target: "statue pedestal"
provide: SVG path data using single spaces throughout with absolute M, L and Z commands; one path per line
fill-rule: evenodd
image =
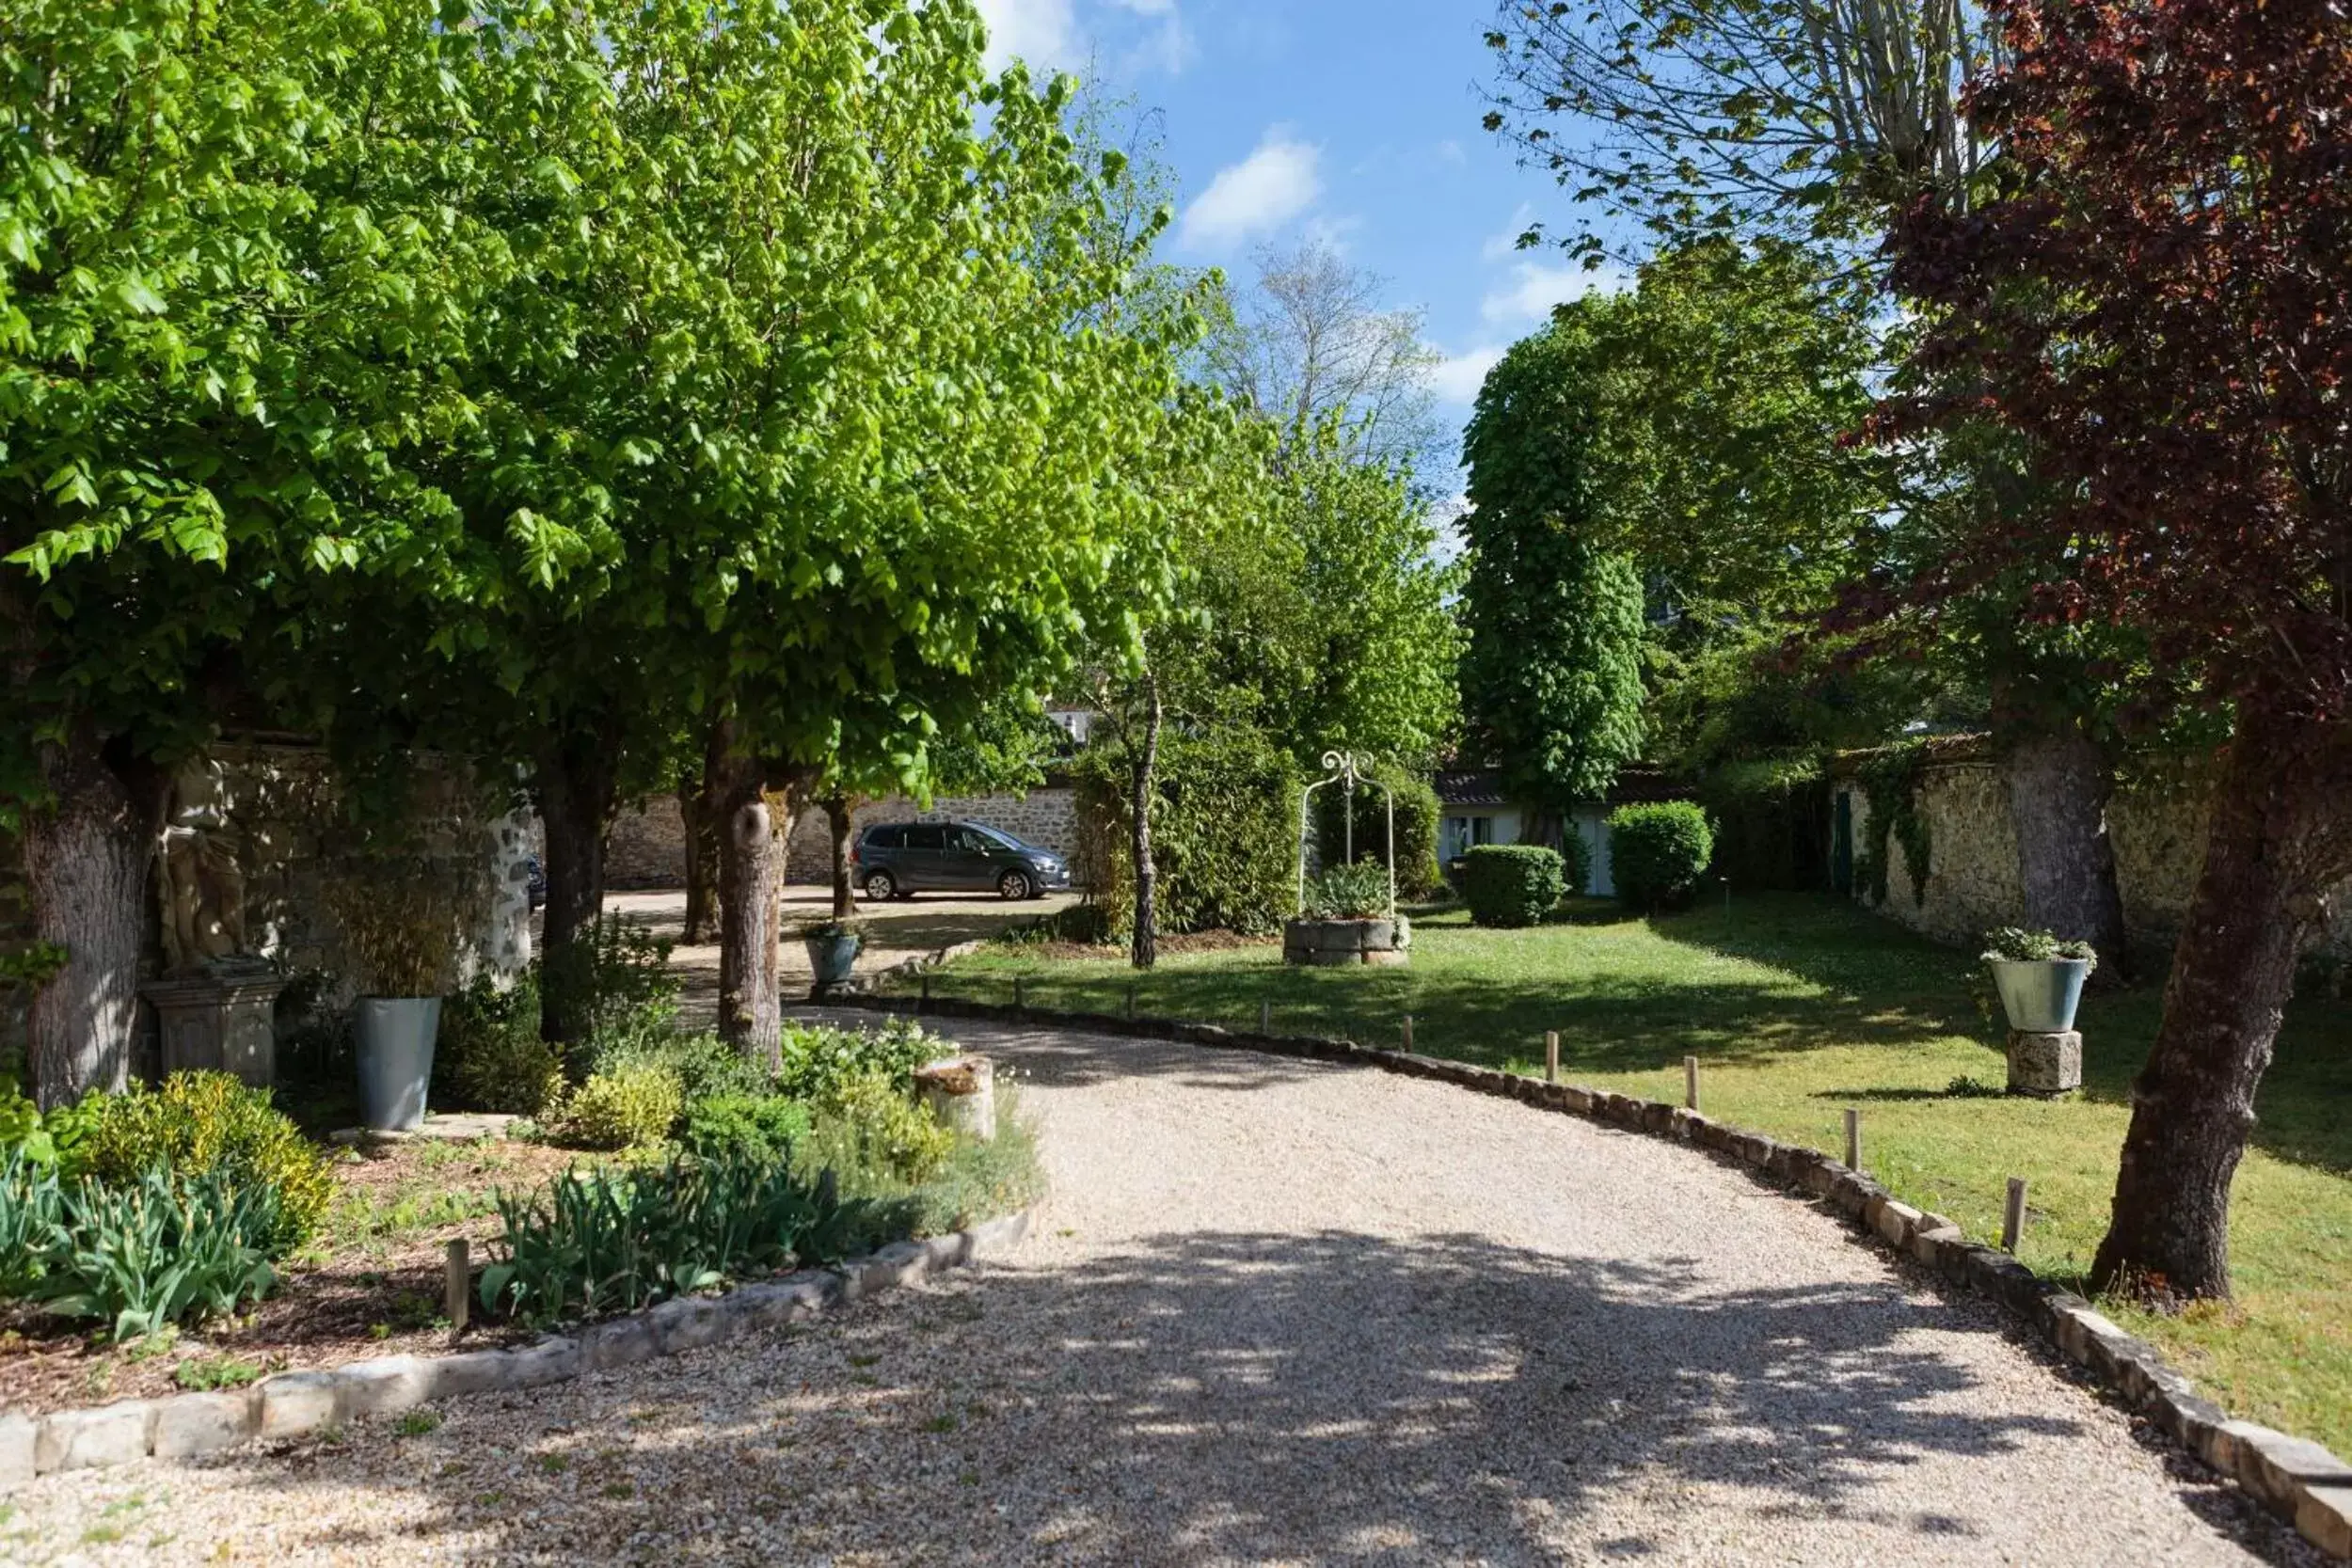
M 274 973 L 265 971 L 249 976 L 196 976 L 150 982 L 140 991 L 159 1014 L 162 1072 L 199 1070 L 225 1071 L 256 1087 L 271 1085 L 275 1073 L 274 1004 L 285 982 Z
M 2082 1039 L 2079 1032 L 2031 1032 L 2011 1030 L 2008 1045 L 2008 1090 L 2011 1093 L 2050 1099 L 2077 1090 L 2082 1086 Z

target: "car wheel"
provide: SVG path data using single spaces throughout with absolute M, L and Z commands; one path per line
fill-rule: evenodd
M 887 871 L 876 871 L 866 877 L 864 888 L 866 897 L 877 902 L 887 901 L 897 896 L 897 888 L 893 878 Z
M 1001 877 L 997 885 L 1002 897 L 1009 901 L 1025 900 L 1032 895 L 1033 880 L 1027 872 L 1020 870 L 1009 870 Z

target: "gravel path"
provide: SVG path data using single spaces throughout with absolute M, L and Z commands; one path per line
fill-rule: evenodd
M 0 1527 L 0 1558 L 119 1560 L 1003 1562 L 1379 1561 L 2199 1564 L 2312 1561 L 2288 1535 L 2007 1336 L 1990 1309 L 1946 1300 L 1819 1214 L 1684 1149 L 1426 1083 L 1354 1069 L 965 1024 L 955 1031 L 1018 1065 L 1051 1162 L 1054 1193 L 1014 1262 L 860 1305 L 833 1321 L 513 1398 L 453 1402 L 429 1433 L 381 1426 L 196 1468 L 157 1465 L 43 1479 Z

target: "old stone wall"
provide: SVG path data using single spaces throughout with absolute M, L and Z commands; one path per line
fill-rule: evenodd
M 853 836 L 877 824 L 906 821 L 965 821 L 989 826 L 1070 860 L 1076 850 L 1079 832 L 1073 790 L 1050 784 L 1023 796 L 938 797 L 927 810 L 906 797 L 864 803 L 851 812 Z M 607 853 L 607 883 L 612 889 L 682 889 L 685 879 L 685 836 L 678 800 L 665 794 L 622 810 L 612 828 Z M 787 839 L 787 872 L 790 881 L 821 884 L 831 878 L 831 848 L 828 820 L 822 809 L 812 806 L 798 814 Z
M 1915 897 L 1903 848 L 1889 835 L 1886 895 L 1878 911 L 1935 940 L 1961 945 L 1975 943 L 1989 928 L 2024 923 L 2023 892 L 2005 778 L 1989 744 L 1978 736 L 1938 744 L 1919 772 L 1915 799 L 1931 844 L 1925 884 Z M 2108 810 L 2108 828 L 2130 941 L 2136 949 L 2168 948 L 2183 925 L 2201 865 L 2209 810 L 2210 770 L 2198 762 L 2142 767 L 2121 780 Z M 1842 775 L 1833 779 L 1834 793 L 1848 801 L 1857 863 L 1870 843 L 1868 797 L 1857 779 Z M 2325 939 L 2328 949 L 2352 958 L 2352 922 L 2342 922 Z M 2352 897 L 2351 883 L 2333 901 L 2341 908 Z M 1857 876 L 1856 897 L 1868 897 Z

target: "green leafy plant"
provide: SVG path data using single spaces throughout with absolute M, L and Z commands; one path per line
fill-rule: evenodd
M 689 1102 L 679 1134 L 679 1144 L 701 1159 L 739 1159 L 771 1164 L 784 1162 L 810 1132 L 811 1117 L 807 1105 L 786 1097 L 724 1094 Z
M 1713 855 L 1713 832 L 1704 811 L 1692 801 L 1668 801 L 1620 807 L 1608 817 L 1613 882 L 1618 897 L 1637 911 L 1687 908 Z
M 1388 784 L 1394 793 L 1395 870 L 1400 898 L 1424 899 L 1441 891 L 1443 884 L 1438 856 L 1440 807 L 1432 786 L 1424 780 L 1384 764 L 1368 775 Z M 1378 787 L 1360 785 L 1354 798 L 1354 842 L 1357 858 L 1383 865 L 1390 817 L 1390 799 Z M 1316 794 L 1316 843 L 1321 864 L 1338 867 L 1346 858 L 1347 797 L 1335 787 Z
M 803 939 L 823 941 L 843 938 L 864 939 L 866 927 L 860 921 L 830 919 L 807 924 L 798 928 L 794 934 Z
M 711 1033 L 687 1035 L 671 1032 L 644 1035 L 591 1046 L 586 1053 L 594 1071 L 608 1071 L 624 1067 L 652 1067 L 671 1073 L 676 1080 L 688 1103 L 720 1095 L 764 1095 L 773 1092 L 773 1083 L 763 1065 Z
M 1889 894 L 1890 843 L 1901 847 L 1906 874 L 1915 905 L 1924 905 L 1925 885 L 1930 873 L 1932 839 L 1927 817 L 1919 809 L 1919 794 L 1928 752 L 1923 744 L 1911 743 L 1890 747 L 1865 759 L 1856 772 L 1867 809 L 1867 840 L 1856 859 L 1855 878 L 1870 905 L 1883 904 Z
M 435 1058 L 436 1097 L 479 1110 L 532 1116 L 539 1115 L 560 1080 L 563 1061 L 554 1047 L 541 1037 L 541 1004 L 535 974 L 526 974 L 503 988 L 485 971 L 444 1003 Z M 444 1080 L 454 1092 L 444 1097 L 440 1085 Z
M 2088 942 L 2061 939 L 2049 931 L 2003 927 L 1988 932 L 1984 938 L 1985 949 L 1980 957 L 1989 961 L 2045 961 L 2061 959 L 2083 960 L 2090 967 L 2085 973 L 2095 972 L 2098 959 L 2094 947 Z
M 274 1104 L 267 1090 L 248 1086 L 224 1072 L 172 1073 L 157 1089 L 136 1085 L 119 1094 L 88 1097 L 77 1109 L 89 1122 L 62 1156 L 67 1174 L 86 1174 L 103 1182 L 128 1186 L 158 1164 L 184 1178 L 216 1172 L 242 1189 L 265 1187 L 273 1191 L 273 1228 L 263 1243 L 268 1256 L 282 1259 L 312 1236 L 336 1196 L 333 1177 L 323 1155 Z
M 1157 917 L 1163 933 L 1219 929 L 1259 934 L 1277 930 L 1295 904 L 1299 787 L 1295 767 L 1259 732 L 1242 726 L 1224 726 L 1204 735 L 1163 736 L 1151 820 L 1157 877 Z M 1081 820 L 1081 858 L 1114 929 L 1124 932 L 1132 923 L 1134 878 L 1127 847 L 1132 813 L 1126 773 L 1111 750 L 1096 748 L 1082 754 L 1075 768 Z
M 1333 864 L 1308 885 L 1304 913 L 1318 919 L 1366 919 L 1386 914 L 1391 908 L 1389 873 L 1385 865 L 1370 861 L 1359 861 L 1351 864 Z
M 1556 910 L 1566 891 L 1563 858 L 1556 850 L 1534 845 L 1482 846 L 1472 847 L 1463 857 L 1462 894 L 1474 924 L 1485 927 L 1519 927 L 1539 925 Z
M 858 1077 L 878 1076 L 903 1090 L 916 1067 L 955 1053 L 955 1047 L 910 1020 L 894 1019 L 879 1029 L 847 1030 L 821 1025 L 787 1024 L 780 1042 L 781 1068 L 771 1090 L 791 1099 L 816 1103 L 833 1098 L 846 1082 Z
M 488 908 L 489 889 L 486 869 L 469 857 L 436 858 L 405 846 L 348 856 L 330 873 L 326 898 L 367 995 L 386 997 L 440 996 L 451 987 L 469 932 L 479 927 Z
M 260 1364 L 224 1355 L 184 1359 L 173 1369 L 173 1382 L 181 1388 L 193 1391 L 208 1391 L 245 1386 L 256 1381 L 264 1370 Z
M 909 1184 L 920 1184 L 936 1173 L 955 1145 L 955 1133 L 937 1120 L 929 1108 L 910 1099 L 902 1084 L 882 1070 L 867 1070 L 841 1080 L 818 1101 L 803 1158 L 818 1167 L 870 1167 Z
M 680 984 L 669 962 L 674 944 L 612 914 L 597 917 L 593 926 L 549 958 L 540 980 L 546 1006 L 569 1013 L 563 1037 L 589 1041 L 598 1053 L 658 1041 L 672 1032 L 675 1021 Z
M 59 1218 L 32 1294 L 60 1315 L 105 1321 L 118 1342 L 143 1338 L 191 1317 L 230 1315 L 268 1293 L 277 1282 L 267 1249 L 282 1226 L 279 1189 L 267 1181 L 239 1184 L 216 1169 L 189 1179 L 159 1164 L 130 1184 L 116 1185 L 86 1178 L 64 1192 Z
M 44 1272 L 47 1259 L 60 1229 L 63 1213 L 63 1193 L 52 1162 L 35 1159 L 20 1147 L 0 1151 L 0 1298 L 21 1297 L 35 1288 Z
M 591 1073 L 585 1082 L 566 1091 L 549 1106 L 542 1124 L 551 1142 L 591 1149 L 615 1150 L 648 1148 L 664 1141 L 685 1107 L 685 1096 L 676 1073 L 656 1063 L 625 1061 Z

